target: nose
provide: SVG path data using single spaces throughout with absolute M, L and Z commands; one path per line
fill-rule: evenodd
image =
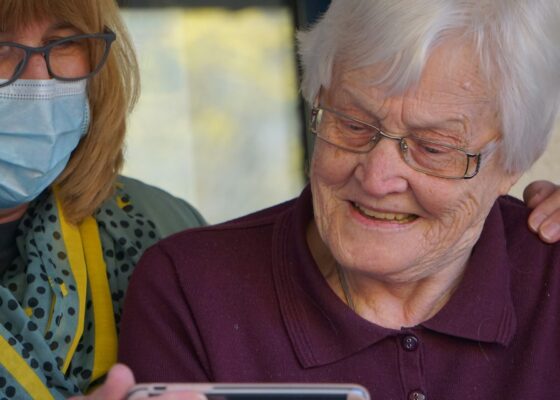
M 19 77 L 19 79 L 31 79 L 35 80 L 44 79 L 50 79 L 50 77 L 47 66 L 46 60 L 43 54 L 38 53 L 34 53 L 29 57 L 22 73 Z
M 408 178 L 411 171 L 402 158 L 399 140 L 384 136 L 379 138 L 377 144 L 370 152 L 360 155 L 361 159 L 355 171 L 355 175 L 363 189 L 369 194 L 376 197 L 405 192 L 409 186 Z

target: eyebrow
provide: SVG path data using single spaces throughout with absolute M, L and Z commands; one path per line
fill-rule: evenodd
M 75 30 L 78 33 L 82 33 L 82 30 L 79 29 L 74 25 L 67 21 L 61 21 L 55 23 L 49 27 L 48 28 L 45 33 L 48 34 L 54 31 L 65 29 Z
M 59 22 L 54 22 L 51 26 L 47 27 L 43 35 L 43 36 L 51 34 L 54 31 L 65 29 L 75 30 L 77 34 L 83 33 L 83 31 L 78 28 L 74 25 L 69 22 L 65 21 L 61 21 Z M 4 31 L 0 30 L 0 42 L 17 41 L 19 36 L 16 36 L 16 32 L 10 31 Z
M 379 115 L 377 111 L 373 111 L 371 107 L 366 107 L 367 101 L 361 98 L 355 94 L 355 93 L 343 88 L 341 91 L 342 95 L 336 96 L 336 99 L 342 99 L 337 102 L 338 103 L 335 108 L 339 107 L 343 108 L 344 112 L 350 112 L 351 110 L 357 112 L 363 115 L 358 116 L 352 114 L 348 116 L 353 116 L 366 123 L 368 119 L 374 119 L 376 123 L 380 123 L 382 119 Z
M 440 141 L 444 138 L 450 139 L 456 143 L 452 145 L 462 149 L 468 149 L 472 135 L 464 118 L 460 118 L 456 116 L 437 118 L 431 112 L 419 114 L 415 113 L 416 117 L 414 121 L 406 120 L 401 116 L 408 132 L 414 134 L 421 130 L 430 131 L 434 134 L 441 137 Z M 341 102 L 347 105 L 346 109 L 342 112 L 353 118 L 367 124 L 373 125 L 382 130 L 386 130 L 383 121 L 385 116 L 380 115 L 370 107 L 365 106 L 368 101 L 365 96 L 361 96 L 343 87 L 340 92 L 343 98 Z M 355 112 L 363 113 L 363 116 L 354 115 Z M 376 107 L 380 110 L 383 105 Z M 368 119 L 375 119 L 371 123 Z M 357 110 L 352 112 L 349 110 Z
M 62 22 L 57 22 L 50 26 L 49 29 L 56 29 L 71 28 L 75 28 L 75 26 L 69 22 L 65 21 L 60 21 Z
M 410 129 L 422 129 L 447 130 L 458 133 L 463 134 L 466 140 L 473 133 L 469 131 L 469 125 L 466 118 L 463 116 L 438 117 L 433 115 L 435 114 L 428 112 L 427 113 L 415 114 L 413 120 L 408 119 L 405 123 Z
M 454 116 L 444 117 L 439 117 L 430 112 L 419 114 L 415 113 L 416 118 L 412 121 L 403 119 L 403 121 L 409 130 L 420 129 L 426 129 L 435 128 L 448 129 L 456 131 L 461 130 L 458 133 L 468 134 L 468 128 L 464 118 Z M 367 100 L 346 89 L 342 89 L 345 98 L 344 100 L 350 107 L 355 108 L 373 118 L 382 123 L 385 116 L 380 115 L 370 107 L 366 107 Z M 376 108 L 381 109 L 382 105 Z M 404 117 L 403 113 L 400 117 Z

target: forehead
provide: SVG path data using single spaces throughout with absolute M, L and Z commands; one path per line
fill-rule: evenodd
M 387 65 L 376 65 L 353 69 L 346 68 L 342 65 L 335 67 L 332 84 L 327 91 L 328 101 L 346 109 L 370 113 L 376 118 L 388 123 L 393 129 L 442 128 L 448 132 L 455 132 L 468 143 L 480 132 L 494 134 L 499 127 L 495 90 L 479 66 L 477 55 L 472 46 L 465 41 L 448 40 L 433 50 L 417 82 L 403 93 L 397 93 L 380 83 L 383 75 L 387 73 Z
M 433 50 L 424 67 L 420 79 L 403 93 L 397 93 L 391 88 L 383 85 L 383 76 L 394 66 L 384 64 L 355 68 L 348 67 L 345 63 L 335 64 L 332 83 L 328 91 L 335 92 L 337 96 L 345 92 L 356 100 L 367 102 L 373 102 L 384 101 L 390 98 L 400 98 L 410 101 L 424 102 L 434 105 L 445 105 L 482 104 L 486 106 L 495 103 L 496 91 L 494 87 L 484 74 L 479 65 L 478 58 L 472 45 L 467 42 L 456 39 L 450 39 Z
M 94 28 L 98 24 L 99 14 L 99 0 L 94 1 L 88 0 L 58 1 L 38 0 L 0 0 L 0 32 L 16 32 L 46 20 L 55 21 L 64 21 L 80 29 L 84 29 L 90 25 Z
M 408 90 L 405 97 L 416 98 L 424 96 L 435 104 L 444 103 L 458 104 L 469 103 L 488 103 L 495 99 L 495 91 L 480 67 L 477 54 L 471 44 L 459 40 L 450 40 L 436 48 L 428 59 L 417 86 Z

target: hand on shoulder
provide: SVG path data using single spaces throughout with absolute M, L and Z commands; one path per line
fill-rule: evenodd
M 548 181 L 535 181 L 528 185 L 523 192 L 524 201 L 530 208 L 534 208 L 530 215 L 528 223 L 531 230 L 538 234 L 541 239 L 548 243 L 553 243 L 560 240 L 560 186 Z

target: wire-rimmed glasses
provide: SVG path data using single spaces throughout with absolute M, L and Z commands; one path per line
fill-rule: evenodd
M 20 77 L 32 55 L 37 53 L 42 55 L 45 59 L 48 72 L 50 77 L 64 81 L 75 81 L 89 78 L 97 73 L 103 66 L 108 56 L 112 42 L 116 40 L 116 34 L 107 27 L 103 33 L 73 35 L 53 41 L 42 47 L 32 47 L 13 42 L 0 42 L 0 79 L 7 81 L 0 82 L 0 87 L 8 86 Z M 78 63 L 86 63 L 87 68 L 75 68 Z
M 367 153 L 373 149 L 382 138 L 387 138 L 399 142 L 399 149 L 405 163 L 415 170 L 433 176 L 449 179 L 469 179 L 474 177 L 480 169 L 481 153 L 472 153 L 454 146 L 420 138 L 413 135 L 401 136 L 390 134 L 373 125 L 330 108 L 320 106 L 312 108 L 311 119 L 311 132 L 320 139 L 340 149 L 356 153 Z

